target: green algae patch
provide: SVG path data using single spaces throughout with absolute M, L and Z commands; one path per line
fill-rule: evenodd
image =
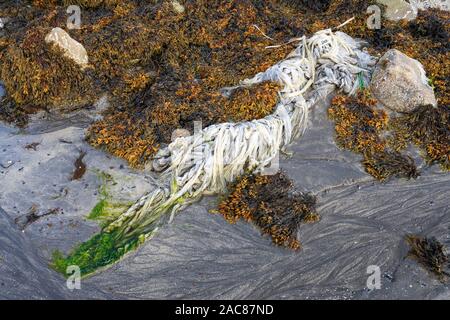
M 53 255 L 52 266 L 55 270 L 65 274 L 67 266 L 74 265 L 79 266 L 82 276 L 86 276 L 99 270 L 108 267 L 112 264 L 120 259 L 126 254 L 136 249 L 143 243 L 157 232 L 160 225 L 164 222 L 161 218 L 171 211 L 175 206 L 180 205 L 186 202 L 186 197 L 180 197 L 167 201 L 164 198 L 151 204 L 151 208 L 144 206 L 144 208 L 135 208 L 136 212 L 118 223 L 118 220 L 112 219 L 111 211 L 107 209 L 108 205 L 107 202 L 100 201 L 93 210 L 90 215 L 94 218 L 104 221 L 101 232 L 76 247 L 66 256 L 59 251 L 55 251 Z M 142 209 L 150 212 L 144 215 L 138 211 Z M 125 211 L 115 207 L 116 211 L 122 213 Z
M 133 202 L 121 202 L 113 200 L 109 190 L 110 185 L 117 183 L 112 176 L 105 172 L 101 171 L 97 171 L 97 175 L 101 182 L 99 189 L 99 195 L 100 199 L 90 212 L 86 217 L 88 219 L 98 221 L 102 229 L 102 231 L 76 247 L 66 256 L 58 250 L 53 251 L 51 266 L 59 272 L 65 275 L 68 266 L 77 265 L 80 269 L 82 276 L 88 275 L 115 262 L 128 252 L 137 248 L 145 239 L 145 235 L 139 234 L 134 237 L 127 238 L 124 242 L 119 228 L 106 233 L 105 228 L 131 206 Z
M 79 267 L 83 277 L 95 272 L 100 269 L 106 268 L 123 257 L 127 253 L 136 249 L 149 238 L 155 234 L 158 230 L 163 221 L 162 217 L 166 216 L 175 206 L 183 204 L 187 199 L 186 197 L 180 197 L 171 199 L 167 199 L 163 196 L 149 206 L 139 207 L 131 207 L 132 202 L 121 202 L 113 200 L 109 190 L 109 186 L 116 183 L 112 176 L 102 171 L 98 171 L 98 175 L 101 182 L 99 189 L 100 199 L 87 216 L 87 219 L 98 221 L 102 229 L 99 233 L 94 235 L 88 240 L 78 245 L 66 255 L 56 249 L 53 254 L 51 266 L 56 270 L 66 275 L 66 267 L 74 265 Z M 128 210 L 134 210 L 134 212 L 124 219 L 117 219 Z M 177 187 L 174 182 L 171 186 L 173 192 L 176 192 Z M 150 210 L 145 215 L 141 214 L 140 210 Z M 161 191 L 161 189 L 156 189 L 156 192 Z
M 100 200 L 96 204 L 86 218 L 92 220 L 98 221 L 102 227 L 106 226 L 111 222 L 115 220 L 120 214 L 126 211 L 134 202 L 128 201 L 118 201 L 114 200 L 110 193 L 109 188 L 110 185 L 116 184 L 112 176 L 102 171 L 98 171 L 97 174 L 101 182 L 99 189 Z
M 102 231 L 76 247 L 66 256 L 58 250 L 53 253 L 51 266 L 58 271 L 65 274 L 68 266 L 75 265 L 79 267 L 83 277 L 93 273 L 100 269 L 108 267 L 122 258 L 125 254 L 136 249 L 158 230 L 159 222 L 159 218 L 172 207 L 161 207 L 155 210 L 152 215 L 148 218 L 149 222 L 136 226 L 126 224 L 117 226 L 111 224 L 111 211 L 107 210 L 106 216 L 103 216 L 106 205 L 101 200 L 90 214 L 96 219 L 104 221 Z M 178 203 L 183 200 L 179 200 L 174 203 L 174 205 Z M 116 208 L 118 212 L 123 213 L 123 211 Z
M 106 199 L 102 199 L 97 203 L 87 217 L 89 219 L 94 220 L 98 219 L 105 214 L 105 209 L 107 205 L 107 203 Z
M 57 271 L 65 275 L 68 266 L 78 266 L 83 277 L 92 273 L 99 269 L 107 266 L 117 261 L 128 252 L 137 248 L 143 241 L 142 237 L 138 237 L 130 240 L 124 244 L 117 240 L 119 234 L 115 232 L 109 233 L 102 232 L 76 247 L 67 257 L 59 251 L 54 251 L 52 259 L 52 267 Z
M 118 217 L 131 206 L 132 202 L 124 203 L 116 202 L 116 203 L 109 201 L 111 200 L 103 199 L 96 204 L 87 217 L 87 219 L 94 220 L 98 221 L 102 227 L 106 226 L 113 221 Z

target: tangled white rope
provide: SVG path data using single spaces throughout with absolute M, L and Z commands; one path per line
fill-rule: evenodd
M 153 170 L 161 172 L 166 182 L 148 194 L 144 196 L 108 226 L 105 231 L 119 230 L 120 239 L 125 240 L 138 235 L 143 241 L 157 230 L 162 216 L 170 212 L 171 216 L 187 205 L 198 200 L 203 194 L 214 194 L 226 191 L 226 184 L 234 180 L 248 169 L 252 169 L 257 173 L 263 171 L 277 155 L 281 151 L 306 130 L 308 111 L 318 100 L 337 88 L 348 94 L 354 93 L 362 81 L 367 82 L 375 62 L 374 58 L 361 49 L 362 43 L 341 32 L 333 32 L 328 29 L 318 32 L 308 39 L 304 37 L 299 39 L 300 43 L 286 58 L 267 70 L 241 82 L 239 86 L 249 86 L 265 81 L 276 81 L 284 87 L 279 93 L 280 101 L 274 113 L 262 119 L 238 123 L 224 123 L 210 126 L 202 130 L 201 134 L 178 138 L 167 147 L 159 151 L 153 162 Z M 225 87 L 224 92 L 235 89 Z

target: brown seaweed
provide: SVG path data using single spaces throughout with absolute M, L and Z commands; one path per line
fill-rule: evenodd
M 412 235 L 408 235 L 406 238 L 407 243 L 411 246 L 410 250 L 408 254 L 410 257 L 416 260 L 425 268 L 429 271 L 436 275 L 442 280 L 446 277 L 450 277 L 449 273 L 445 271 L 449 258 L 447 255 L 444 245 L 439 242 L 434 236 L 429 238 Z
M 284 173 L 280 172 L 271 176 L 255 175 L 247 174 L 239 178 L 234 184 L 230 185 L 230 194 L 219 205 L 219 213 L 223 215 L 226 220 L 231 223 L 235 223 L 241 219 L 253 223 L 265 234 L 270 236 L 274 244 L 290 248 L 296 250 L 300 248 L 300 243 L 297 239 L 297 231 L 301 223 L 311 223 L 319 220 L 319 216 L 316 212 L 315 208 L 316 204 L 316 197 L 307 193 L 301 193 L 295 190 L 292 182 Z
M 21 231 L 23 231 L 30 225 L 42 218 L 50 215 L 54 215 L 58 214 L 62 211 L 58 208 L 51 209 L 46 212 L 42 214 L 38 214 L 38 207 L 34 204 L 30 209 L 28 213 L 26 215 L 20 216 L 15 219 L 15 223 L 17 224 Z
M 292 7 L 301 10 L 305 10 L 305 8 L 312 10 L 316 12 L 321 12 L 326 11 L 329 7 L 332 1 L 330 0 L 283 0 L 283 2 Z
M 391 119 L 383 109 L 377 108 L 377 100 L 371 97 L 371 93 L 367 90 L 359 93 L 355 97 L 337 96 L 333 99 L 332 104 L 328 111 L 329 118 L 335 122 L 335 138 L 339 147 L 361 154 L 363 158 L 362 163 L 366 171 L 380 181 L 385 181 L 392 177 L 411 179 L 417 178 L 419 174 L 414 161 L 409 155 L 405 155 L 400 152 L 406 148 L 413 136 L 422 141 L 428 139 L 437 139 L 441 142 L 440 146 L 449 144 L 444 139 L 449 139 L 447 122 L 443 120 L 441 116 L 437 115 L 438 111 L 420 108 L 414 113 Z M 436 151 L 441 157 L 445 157 L 442 150 Z
M 385 181 L 392 177 L 400 178 L 413 179 L 417 178 L 420 175 L 417 169 L 413 159 L 409 156 L 402 155 L 401 153 L 394 151 L 384 151 L 378 153 L 366 154 L 362 163 L 365 168 L 366 172 L 372 175 L 380 181 Z
M 77 158 L 74 163 L 75 169 L 70 180 L 72 181 L 81 179 L 84 175 L 86 171 L 86 165 L 83 160 L 86 154 L 87 153 L 82 151 Z
M 41 144 L 38 142 L 34 142 L 32 143 L 26 144 L 24 147 L 25 149 L 30 150 L 37 151 L 37 147 Z
M 450 106 L 442 106 L 434 107 L 430 105 L 424 105 L 417 108 L 411 113 L 396 117 L 392 120 L 390 125 L 395 133 L 393 143 L 397 149 L 403 148 L 409 143 L 413 143 L 421 149 L 422 153 L 429 164 L 439 163 L 442 169 L 446 171 L 450 171 Z
M 341 96 L 337 96 L 333 99 L 332 104 L 328 111 L 329 118 L 335 122 L 335 138 L 339 147 L 361 154 L 363 158 L 362 163 L 367 173 L 368 173 L 380 181 L 385 181 L 392 177 L 405 178 L 409 179 L 418 177 L 419 173 L 413 160 L 410 156 L 403 155 L 399 152 L 389 148 L 389 141 L 384 136 L 389 125 L 389 118 L 387 114 L 384 110 L 377 108 L 377 100 L 372 97 L 368 90 L 357 93 L 356 97 Z

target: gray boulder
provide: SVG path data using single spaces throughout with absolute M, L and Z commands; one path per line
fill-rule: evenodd
M 384 106 L 393 111 L 405 113 L 410 112 L 419 106 L 429 104 L 437 106 L 437 102 L 434 93 L 421 63 L 409 57 L 396 49 L 392 49 L 385 53 L 376 66 L 372 76 L 370 87 L 373 94 Z
M 384 15 L 386 19 L 394 21 L 398 21 L 404 19 L 409 20 L 407 21 L 414 20 L 417 16 L 417 9 L 415 8 L 409 3 L 403 0 L 377 0 L 377 3 L 381 4 L 385 6 Z

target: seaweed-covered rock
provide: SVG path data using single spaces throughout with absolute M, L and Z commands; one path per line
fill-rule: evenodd
M 0 113 L 12 113 L 13 117 L 7 116 L 2 118 L 9 119 L 16 123 L 22 109 L 28 114 L 40 109 L 55 109 L 69 111 L 81 108 L 97 100 L 96 94 L 97 90 L 94 82 L 88 71 L 88 67 L 84 72 L 82 67 L 66 56 L 65 52 L 58 45 L 50 45 L 45 42 L 45 38 L 51 29 L 38 26 L 28 29 L 21 38 L 11 44 L 1 52 L 0 75 L 8 94 L 7 98 L 13 104 L 9 111 L 4 108 L 4 104 Z
M 417 107 L 421 105 L 431 105 L 436 106 L 437 102 L 432 88 L 429 84 L 425 72 L 421 63 L 409 57 L 396 49 L 392 49 L 385 53 L 378 63 L 374 71 L 371 82 L 371 89 L 376 98 L 385 106 L 390 109 L 397 112 L 407 113 L 412 111 Z
M 67 32 L 60 28 L 56 27 L 51 30 L 49 34 L 45 38 L 46 43 L 54 43 L 63 50 L 66 56 L 74 61 L 82 67 L 86 67 L 88 64 L 88 57 L 87 52 L 83 45 L 78 42 L 72 38 L 70 36 Z

